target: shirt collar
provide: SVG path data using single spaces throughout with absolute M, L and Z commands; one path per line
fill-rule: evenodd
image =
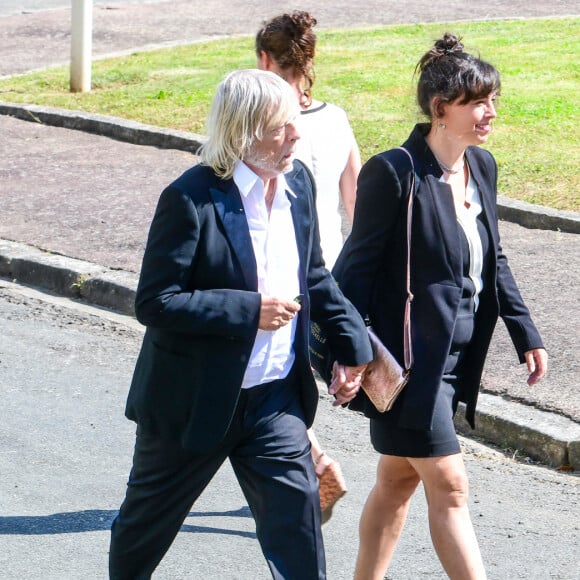
M 243 161 L 239 160 L 236 164 L 234 169 L 233 178 L 234 182 L 238 188 L 242 196 L 247 197 L 260 178 L 257 174 L 248 167 Z M 284 174 L 280 173 L 277 178 L 276 189 L 277 193 L 280 191 L 289 193 L 292 197 L 296 198 L 296 195 L 289 186 L 285 178 Z

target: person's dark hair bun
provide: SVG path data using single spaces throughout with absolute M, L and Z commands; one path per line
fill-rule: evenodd
M 461 42 L 461 38 L 451 33 L 446 32 L 443 37 L 435 41 L 433 46 L 422 58 L 418 64 L 418 70 L 421 72 L 428 66 L 435 61 L 447 56 L 464 52 L 464 46 Z
M 454 52 L 463 52 L 464 46 L 461 42 L 461 37 L 458 37 L 451 33 L 448 32 L 444 34 L 443 38 L 436 41 L 434 45 L 434 50 L 442 55 L 446 55 L 450 54 Z
M 302 38 L 302 36 L 316 26 L 317 20 L 310 13 L 303 11 L 294 11 L 288 20 L 288 29 L 293 31 L 294 40 L 298 40 Z

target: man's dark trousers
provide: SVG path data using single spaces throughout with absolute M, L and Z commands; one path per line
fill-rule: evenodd
M 295 373 L 291 373 L 288 378 L 242 391 L 232 423 L 225 438 L 217 449 L 205 454 L 195 454 L 184 449 L 177 443 L 143 433 L 138 427 L 133 462 L 126 497 L 112 526 L 109 568 L 111 580 L 149 578 L 169 548 L 195 501 L 228 457 L 255 519 L 257 536 L 273 577 L 282 580 L 313 580 L 326 578 L 323 541 L 320 526 L 320 512 L 317 479 L 313 467 L 303 414 L 298 396 L 299 390 Z

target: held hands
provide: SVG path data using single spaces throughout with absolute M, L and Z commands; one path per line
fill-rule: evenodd
M 334 395 L 335 399 L 332 406 L 338 406 L 350 402 L 356 395 L 360 389 L 362 377 L 367 365 L 366 364 L 354 367 L 345 366 L 334 362 L 332 375 L 333 379 L 329 387 L 329 394 Z
M 528 370 L 530 374 L 527 380 L 528 385 L 531 386 L 539 382 L 546 374 L 548 366 L 548 355 L 545 349 L 541 348 L 529 350 L 524 354 Z
M 284 300 L 271 296 L 261 295 L 261 303 L 259 323 L 258 325 L 259 329 L 269 331 L 275 331 L 286 325 L 295 317 L 296 313 L 300 311 L 301 307 L 297 301 L 293 300 Z

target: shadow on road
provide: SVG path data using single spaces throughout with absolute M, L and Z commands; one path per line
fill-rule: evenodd
M 56 513 L 44 516 L 10 516 L 0 517 L 0 535 L 43 535 L 76 533 L 98 531 L 108 531 L 119 510 L 84 510 L 75 512 Z M 256 538 L 255 533 L 246 531 L 226 529 L 215 527 L 184 524 L 180 531 L 195 533 L 208 533 L 240 536 L 250 538 Z M 250 510 L 246 505 L 238 509 L 221 512 L 190 512 L 189 517 L 252 517 Z

